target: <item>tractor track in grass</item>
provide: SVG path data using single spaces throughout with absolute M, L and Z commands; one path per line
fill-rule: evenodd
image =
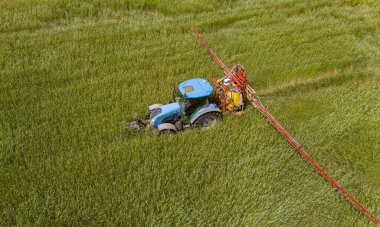
M 337 84 L 342 84 L 346 82 L 351 81 L 357 77 L 351 76 L 345 76 L 348 74 L 358 73 L 361 74 L 370 74 L 379 75 L 380 71 L 380 68 L 374 67 L 368 67 L 361 69 L 356 69 L 352 67 L 348 67 L 343 69 L 336 69 L 320 74 L 315 75 L 317 76 L 309 76 L 291 81 L 286 83 L 276 85 L 266 88 L 257 90 L 258 94 L 263 96 L 270 95 L 286 93 L 290 91 L 296 91 L 300 89 L 303 93 L 309 87 L 314 90 L 321 87 L 326 87 L 323 85 L 330 86 L 334 86 Z M 318 86 L 319 83 L 322 86 Z
M 351 71 L 352 73 L 352 69 L 348 70 L 340 69 L 336 69 L 329 71 L 322 74 L 318 74 L 317 76 L 311 77 L 300 78 L 289 82 L 272 86 L 262 89 L 258 89 L 258 94 L 262 95 L 266 95 L 278 93 L 298 86 L 303 86 L 317 83 L 323 80 L 336 77 L 344 71 Z

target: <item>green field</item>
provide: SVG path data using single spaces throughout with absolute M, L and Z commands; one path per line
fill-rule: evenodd
M 341 196 L 277 133 L 263 116 L 250 105 L 241 117 L 228 114 L 216 126 L 206 130 L 188 130 L 173 136 L 157 136 L 151 130 L 126 136 L 123 123 L 145 113 L 148 104 L 164 103 L 170 98 L 172 85 L 197 76 L 210 79 L 212 74 L 223 75 L 190 30 L 195 25 L 211 47 L 228 66 L 238 62 L 245 66 L 251 86 L 255 88 L 263 104 L 325 169 L 376 216 L 380 216 L 380 1 L 339 0 L 307 1 L 191 0 L 186 2 L 163 0 L 11 0 L 2 0 L 0 6 L 0 226 L 33 224 L 44 225 L 114 225 L 118 224 L 141 225 L 248 225 L 252 226 L 275 225 L 345 225 L 371 225 L 370 221 Z

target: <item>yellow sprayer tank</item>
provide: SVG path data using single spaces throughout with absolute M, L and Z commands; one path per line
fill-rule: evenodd
M 227 96 L 231 101 L 231 102 L 227 107 L 231 112 L 236 106 L 239 110 L 243 104 L 243 101 L 241 92 L 237 89 L 232 89 L 227 92 Z

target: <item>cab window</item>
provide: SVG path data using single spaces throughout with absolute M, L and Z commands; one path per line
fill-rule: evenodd
M 185 109 L 186 114 L 192 114 L 196 109 L 205 105 L 208 104 L 208 97 L 203 97 L 205 98 L 192 99 L 188 99 L 186 100 Z

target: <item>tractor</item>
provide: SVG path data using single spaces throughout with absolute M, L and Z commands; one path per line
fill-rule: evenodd
M 173 88 L 172 99 L 169 103 L 164 105 L 160 104 L 153 104 L 148 107 L 148 112 L 144 119 L 137 118 L 132 122 L 127 123 L 127 128 L 144 128 L 142 127 L 154 128 L 159 134 L 168 133 L 173 134 L 186 128 L 195 127 L 209 127 L 222 117 L 222 109 L 219 107 L 220 105 L 213 95 L 214 91 L 213 87 L 207 79 L 197 78 L 187 80 L 181 83 L 176 87 Z

